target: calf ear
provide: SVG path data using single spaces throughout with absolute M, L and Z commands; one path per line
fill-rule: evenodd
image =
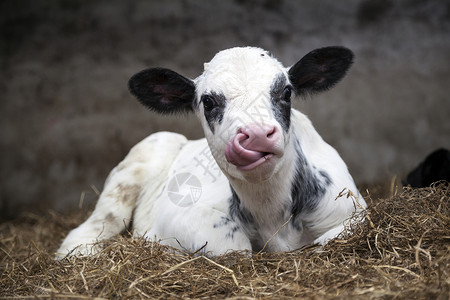
M 324 91 L 332 87 L 344 77 L 347 71 L 353 62 L 353 54 L 349 49 L 342 47 L 326 47 L 311 51 L 293 66 L 289 70 L 289 78 L 296 90 L 298 94 L 312 93 Z
M 193 104 L 195 97 L 195 86 L 192 80 L 186 78 L 171 70 L 162 68 L 152 68 L 141 71 L 130 78 L 128 85 L 130 92 L 145 106 L 159 113 L 166 114 L 184 112 L 189 112 L 193 111 Z

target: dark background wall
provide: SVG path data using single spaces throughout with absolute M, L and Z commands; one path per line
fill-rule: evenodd
M 286 65 L 293 64 L 306 53 L 315 48 L 330 45 L 344 45 L 355 51 L 356 61 L 348 76 L 334 89 L 321 95 L 295 103 L 297 108 L 309 115 L 321 135 L 340 152 L 358 183 L 369 183 L 403 175 L 437 147 L 450 147 L 450 1 L 385 0 L 307 1 L 236 1 L 130 1 L 110 0 L 80 1 L 76 0 L 44 1 L 5 0 L 0 2 L 0 165 L 0 217 L 11 217 L 24 210 L 45 210 L 50 208 L 62 211 L 78 207 L 80 199 L 90 203 L 97 198 L 91 186 L 100 190 L 108 173 L 126 154 L 130 147 L 149 134 L 161 130 L 177 131 L 193 139 L 202 137 L 202 130 L 194 117 L 161 117 L 147 111 L 129 95 L 126 85 L 128 78 L 136 72 L 148 66 L 165 66 L 193 78 L 202 72 L 203 63 L 211 59 L 215 53 L 225 48 L 248 45 L 262 47 L 270 51 Z

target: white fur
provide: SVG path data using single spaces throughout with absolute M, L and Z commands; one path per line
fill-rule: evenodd
M 178 134 L 165 132 L 153 134 L 136 145 L 127 156 L 110 174 L 93 213 L 84 223 L 69 233 L 57 252 L 57 257 L 63 257 L 68 254 L 92 254 L 100 249 L 91 245 L 121 233 L 133 218 L 134 234 L 181 249 L 195 251 L 205 245 L 203 251 L 213 255 L 222 254 L 230 250 L 253 250 L 264 249 L 268 251 L 293 250 L 314 242 L 323 244 L 340 233 L 355 210 L 354 199 L 362 209 L 366 205 L 344 163 L 336 151 L 321 138 L 305 115 L 292 108 L 290 129 L 286 134 L 274 117 L 270 108 L 269 91 L 275 75 L 281 73 L 287 75 L 288 70 L 259 48 L 232 48 L 218 53 L 205 67 L 205 72 L 194 81 L 199 102 L 202 94 L 210 91 L 219 92 L 226 96 L 227 104 L 222 123 L 216 125 L 214 134 L 210 129 L 203 115 L 203 108 L 200 103 L 197 113 L 205 132 L 205 139 L 190 141 Z M 239 128 L 254 123 L 275 126 L 282 134 L 277 145 L 283 152 L 282 156 L 273 158 L 270 162 L 253 171 L 244 173 L 225 160 L 224 153 L 226 144 Z M 295 165 L 294 135 L 298 138 L 308 166 L 326 171 L 332 182 L 319 202 L 317 210 L 299 215 L 302 230 L 294 230 L 290 224 L 291 188 Z M 196 201 L 185 207 L 176 204 L 169 197 L 171 180 L 180 174 L 191 174 L 200 181 L 201 193 Z M 251 212 L 257 229 L 248 226 L 230 214 L 231 185 L 241 200 L 241 206 Z M 343 189 L 351 190 L 358 199 L 344 197 L 336 198 Z

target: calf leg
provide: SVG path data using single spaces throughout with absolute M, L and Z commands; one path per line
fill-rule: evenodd
M 94 211 L 88 219 L 78 227 L 72 230 L 65 239 L 57 252 L 57 257 L 63 257 L 68 254 L 71 255 L 85 255 L 97 253 L 99 249 L 97 242 L 110 238 L 123 231 L 130 222 L 134 205 L 140 191 L 140 186 L 139 182 L 134 182 L 128 175 L 132 168 L 117 171 L 117 166 L 110 174 L 104 189 L 100 196 Z
M 318 244 L 323 245 L 327 244 L 329 241 L 335 238 L 344 231 L 345 227 L 344 225 L 340 225 L 336 227 L 329 230 L 314 240 L 314 244 Z
M 108 239 L 120 233 L 128 226 L 144 185 L 149 185 L 159 186 L 158 178 L 161 178 L 161 173 L 168 169 L 186 140 L 183 136 L 176 134 L 158 133 L 150 136 L 135 146 L 121 163 L 111 171 L 105 183 L 104 189 L 100 196 L 94 211 L 88 219 L 78 227 L 72 230 L 65 239 L 56 254 L 56 258 L 62 258 L 68 255 L 87 255 L 97 253 L 100 249 L 98 242 Z
M 224 254 L 229 251 L 250 250 L 252 249 L 250 241 L 244 232 L 242 226 L 233 220 L 225 213 L 217 210 L 210 206 L 196 205 L 189 208 L 181 208 L 170 205 L 170 209 L 160 209 L 158 217 L 152 230 L 145 234 L 145 238 L 149 240 L 159 241 L 163 244 L 190 252 L 195 252 L 201 248 L 201 253 L 213 256 Z

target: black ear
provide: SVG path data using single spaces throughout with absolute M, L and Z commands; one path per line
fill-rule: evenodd
M 128 83 L 130 92 L 145 106 L 159 113 L 166 114 L 182 112 L 189 112 L 193 111 L 193 105 L 195 97 L 195 86 L 192 80 L 186 78 L 171 70 L 162 68 L 150 68 L 142 71 L 132 76 Z
M 324 91 L 330 88 L 343 78 L 349 68 L 353 62 L 353 54 L 349 49 L 342 47 L 326 47 L 311 51 L 293 66 L 289 70 L 289 78 L 296 90 L 298 94 L 312 93 Z

